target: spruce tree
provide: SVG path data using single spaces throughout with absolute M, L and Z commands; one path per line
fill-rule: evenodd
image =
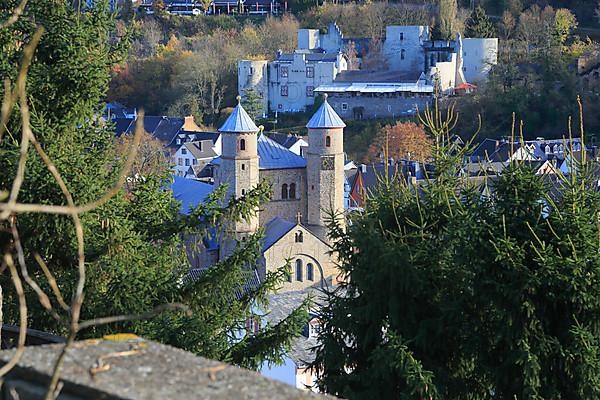
M 90 328 L 79 332 L 78 339 L 118 332 L 130 332 L 192 351 L 201 355 L 253 368 L 265 361 L 277 363 L 301 326 L 306 315 L 304 307 L 298 308 L 285 320 L 274 326 L 263 326 L 256 335 L 245 333 L 245 321 L 258 310 L 265 308 L 267 295 L 285 279 L 286 268 L 268 274 L 259 286 L 248 286 L 248 276 L 254 274 L 261 247 L 260 232 L 238 246 L 232 255 L 198 277 L 188 276 L 189 265 L 183 239 L 197 238 L 196 244 L 201 248 L 214 232 L 232 221 L 247 218 L 269 195 L 270 187 L 263 182 L 241 199 L 231 201 L 224 207 L 226 187 L 217 188 L 206 201 L 184 217 L 179 212 L 180 205 L 165 188 L 170 184 L 169 166 L 164 164 L 162 170 L 150 172 L 127 192 L 121 190 L 107 203 L 81 215 L 85 237 L 86 283 L 81 320 L 113 315 L 146 313 L 165 303 L 185 303 L 191 312 L 167 312 L 154 319 L 122 322 Z M 45 28 L 27 76 L 28 101 L 31 109 L 32 131 L 62 176 L 76 204 L 80 205 L 97 199 L 116 183 L 124 159 L 115 154 L 113 127 L 99 119 L 103 108 L 102 99 L 108 87 L 110 67 L 124 56 L 125 40 L 114 37 L 114 21 L 107 2 L 95 2 L 93 8 L 74 10 L 69 1 L 42 0 L 28 2 L 23 14 L 15 24 L 0 29 L 0 72 L 14 83 L 23 55 L 23 48 L 38 26 Z M 70 301 L 78 276 L 77 268 L 78 258 L 73 222 L 69 216 L 31 213 L 16 215 L 12 220 L 19 233 L 29 274 L 48 294 L 52 293 L 48 281 L 35 260 L 38 254 L 55 277 L 66 301 Z M 24 203 L 66 205 L 63 194 L 37 153 L 30 147 L 25 178 L 18 200 Z M 22 131 L 21 121 L 15 111 L 0 142 L 0 192 L 9 190 L 16 173 Z M 68 332 L 69 312 L 63 312 L 52 296 L 53 309 L 62 317 L 56 320 L 41 306 L 32 290 L 27 287 L 30 327 L 62 335 Z M 4 294 L 4 323 L 16 323 L 19 317 L 16 297 L 6 272 L 0 276 Z M 11 230 L 11 220 L 0 221 L 2 249 L 17 256 L 14 241 L 4 233 Z M 15 0 L 0 5 L 0 20 L 4 21 L 19 2 Z
M 374 398 L 513 399 L 579 398 L 592 400 L 600 395 L 600 299 L 600 227 L 598 223 L 600 196 L 597 190 L 597 165 L 575 161 L 576 176 L 540 176 L 526 164 L 514 162 L 498 177 L 486 179 L 489 191 L 461 178 L 462 154 L 450 155 L 448 146 L 449 128 L 455 122 L 431 115 L 425 121 L 437 140 L 433 149 L 435 169 L 428 182 L 418 186 L 408 185 L 402 177 L 382 181 L 378 191 L 368 198 L 364 214 L 354 217 L 346 233 L 332 222 L 330 232 L 337 241 L 334 250 L 339 256 L 346 283 L 329 294 L 328 304 L 321 314 L 322 326 L 321 343 L 314 366 L 320 371 L 320 387 L 328 392 L 351 399 Z
M 487 15 L 485 11 L 479 4 L 472 12 L 466 22 L 465 27 L 465 36 L 471 38 L 491 38 L 496 37 L 496 31 L 494 26 Z

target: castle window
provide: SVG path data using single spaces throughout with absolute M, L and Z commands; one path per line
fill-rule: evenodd
M 400 41 L 403 41 L 404 39 L 404 34 L 402 31 L 400 34 Z
M 284 200 L 288 198 L 288 186 L 287 184 L 283 184 L 281 190 L 281 199 Z
M 296 280 L 301 282 L 303 279 L 303 269 L 302 260 L 298 259 L 297 259 L 295 263 L 296 265 Z
M 309 78 L 313 78 L 314 76 L 314 66 L 307 66 L 306 69 L 306 77 Z
M 254 70 L 253 67 L 249 67 L 249 75 L 253 75 Z
M 292 270 L 290 265 L 288 265 L 287 270 L 288 274 L 287 279 L 288 282 L 292 282 Z
M 291 183 L 289 187 L 289 199 L 295 199 L 296 197 L 296 187 L 295 183 Z
M 281 88 L 280 93 L 282 97 L 287 97 L 288 95 L 288 86 L 286 85 L 282 85 Z
M 241 139 L 240 142 L 240 150 L 246 150 L 246 144 L 245 139 Z
M 331 138 L 330 136 L 326 136 L 325 141 L 325 146 L 327 147 L 331 147 Z
M 245 169 L 245 164 L 241 164 L 241 170 L 245 170 L 246 168 Z
M 246 193 L 246 190 L 245 189 L 241 189 L 241 193 L 243 197 Z
M 307 270 L 306 274 L 307 280 L 312 281 L 314 280 L 314 267 L 312 263 L 308 263 L 307 266 Z
M 303 232 L 301 231 L 297 231 L 295 235 L 295 242 L 300 243 L 304 242 L 303 241 Z
M 405 51 L 403 48 L 401 51 L 401 60 L 404 60 L 405 58 Z

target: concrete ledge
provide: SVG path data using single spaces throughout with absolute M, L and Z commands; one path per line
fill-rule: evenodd
M 325 397 L 300 390 L 266 378 L 255 372 L 200 357 L 173 347 L 141 339 L 124 341 L 93 340 L 77 342 L 68 350 L 60 377 L 64 385 L 58 398 L 66 400 L 91 399 L 278 399 L 316 399 Z M 53 365 L 61 349 L 62 345 L 44 345 L 27 348 L 19 364 L 7 376 L 2 387 L 2 399 L 30 400 L 43 398 L 51 373 Z M 0 352 L 0 365 L 4 365 L 14 353 L 14 349 Z

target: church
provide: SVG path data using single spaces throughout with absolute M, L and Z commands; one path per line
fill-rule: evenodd
M 237 241 L 243 242 L 247 236 L 257 232 L 260 227 L 264 228 L 262 255 L 257 271 L 259 280 L 268 272 L 276 270 L 289 263 L 292 271 L 282 291 L 298 290 L 310 287 L 325 287 L 336 283 L 337 272 L 335 260 L 330 256 L 326 224 L 333 211 L 343 224 L 344 202 L 344 162 L 343 137 L 345 124 L 329 104 L 326 99 L 306 125 L 308 132 L 308 146 L 301 156 L 276 142 L 263 133 L 243 108 L 238 98 L 238 104 L 219 130 L 222 144 L 222 154 L 213 160 L 215 187 L 224 183 L 228 185 L 227 199 L 244 196 L 261 181 L 266 180 L 272 185 L 271 199 L 260 207 L 255 217 L 236 223 L 227 237 L 201 255 L 199 261 L 191 263 L 197 268 L 205 267 L 229 255 Z M 208 185 L 203 183 L 178 178 L 187 185 Z M 177 177 L 173 191 L 176 199 L 183 190 L 175 188 L 178 183 Z

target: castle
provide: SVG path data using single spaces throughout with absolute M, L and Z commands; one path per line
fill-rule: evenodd
M 314 286 L 326 286 L 335 282 L 336 271 L 335 262 L 328 253 L 330 249 L 326 232 L 326 224 L 331 212 L 341 217 L 344 211 L 344 163 L 343 138 L 345 125 L 326 100 L 308 122 L 308 146 L 303 157 L 282 146 L 262 133 L 241 105 L 238 97 L 238 104 L 219 131 L 222 143 L 222 154 L 212 162 L 215 168 L 215 186 L 227 183 L 227 198 L 241 198 L 264 179 L 272 184 L 273 192 L 270 201 L 262 205 L 255 216 L 231 226 L 229 235 L 205 255 L 202 268 L 229 255 L 236 243 L 245 241 L 248 236 L 258 231 L 259 227 L 264 227 L 262 256 L 258 266 L 258 278 L 262 280 L 268 271 L 274 271 L 290 262 L 292 275 L 282 290 L 296 290 Z M 200 182 L 184 180 L 186 184 L 210 186 Z

